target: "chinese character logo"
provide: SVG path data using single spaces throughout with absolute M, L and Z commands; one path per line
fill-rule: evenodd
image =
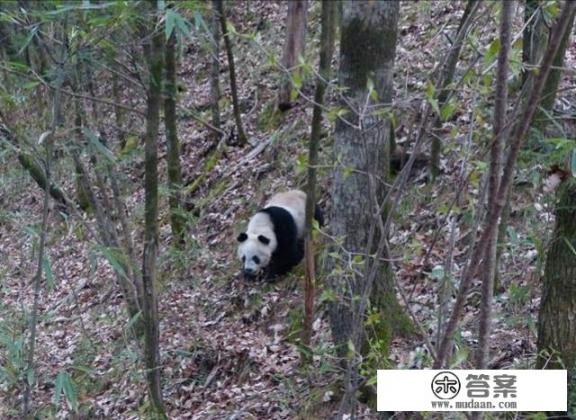
M 467 385 L 466 384 L 467 392 L 467 396 L 470 398 L 485 398 L 489 397 L 489 390 L 490 386 L 488 382 L 490 378 L 489 375 L 481 374 L 470 374 L 466 377 Z
M 500 374 L 502 375 L 494 375 L 494 381 L 496 385 L 494 389 L 494 397 L 497 398 L 501 397 L 504 398 L 517 398 L 516 375 Z
M 435 396 L 440 399 L 452 399 L 457 396 L 460 390 L 461 386 L 459 378 L 453 373 L 446 371 L 438 373 L 433 379 L 432 382 L 432 390 Z

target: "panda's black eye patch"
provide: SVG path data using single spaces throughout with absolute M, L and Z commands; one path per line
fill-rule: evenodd
M 248 238 L 247 234 L 243 232 L 244 233 L 240 233 L 237 238 L 238 242 L 243 242 Z
M 255 256 L 252 258 L 254 263 L 259 264 L 260 264 L 260 260 L 259 257 Z
M 268 245 L 270 243 L 270 239 L 262 235 L 259 235 L 258 237 L 259 241 L 266 245 Z

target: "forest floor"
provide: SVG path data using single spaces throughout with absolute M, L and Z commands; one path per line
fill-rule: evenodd
M 337 407 L 337 367 L 322 298 L 321 284 L 314 328 L 312 365 L 303 365 L 297 340 L 302 318 L 302 269 L 274 284 L 246 283 L 239 275 L 235 238 L 239 229 L 272 192 L 303 185 L 306 147 L 311 117 L 311 106 L 302 96 L 285 116 L 272 116 L 278 76 L 268 56 L 279 57 L 283 40 L 285 5 L 267 1 L 235 2 L 231 20 L 239 33 L 256 33 L 255 38 L 234 40 L 241 100 L 250 146 L 241 148 L 215 142 L 207 129 L 183 112 L 179 122 L 184 176 L 188 186 L 202 176 L 198 189 L 186 197 L 190 210 L 188 243 L 182 252 L 169 247 L 171 236 L 165 207 L 162 212 L 161 245 L 158 281 L 163 394 L 170 419 L 258 419 L 327 418 Z M 55 379 L 64 370 L 74 378 L 82 418 L 143 418 L 146 390 L 138 345 L 127 337 L 127 319 L 123 298 L 116 285 L 112 265 L 102 258 L 101 250 L 89 241 L 82 224 L 73 218 L 63 219 L 52 210 L 47 247 L 49 269 L 40 297 L 36 363 L 37 386 L 33 389 L 33 404 L 40 417 L 69 418 L 74 407 L 54 397 Z M 457 279 L 466 258 L 471 232 L 467 231 L 478 196 L 478 182 L 467 187 L 454 203 L 454 189 L 480 160 L 479 138 L 468 139 L 471 122 L 482 120 L 472 110 L 479 105 L 475 91 L 461 91 L 461 111 L 443 127 L 447 151 L 442 163 L 443 174 L 435 184 L 426 183 L 425 169 L 417 172 L 399 209 L 391 240 L 396 279 L 421 330 L 435 343 L 439 278 L 443 276 L 448 251 L 453 249 L 452 279 Z M 495 304 L 491 368 L 527 367 L 534 361 L 535 329 L 546 240 L 553 226 L 552 195 L 543 193 L 540 183 L 544 168 L 520 167 L 507 235 L 502 249 L 501 286 Z M 23 363 L 22 333 L 26 314 L 32 306 L 35 245 L 42 211 L 42 191 L 15 165 L 5 177 L 0 228 L 0 345 L 11 350 L 0 358 L 5 378 L 0 377 L 0 418 L 17 418 L 22 388 L 8 385 Z M 411 127 L 418 119 L 427 78 L 437 61 L 437 51 L 446 51 L 447 40 L 441 33 L 455 30 L 464 3 L 441 1 L 403 4 L 396 66 L 397 109 L 407 112 L 397 125 L 397 141 L 406 143 Z M 209 56 L 200 41 L 184 47 L 179 76 L 182 89 L 180 103 L 182 110 L 199 110 L 209 103 Z M 142 169 L 137 156 L 121 170 L 129 192 L 125 203 L 134 225 L 134 241 L 140 243 L 143 210 Z M 469 367 L 476 337 L 479 291 L 477 282 L 467 304 L 456 351 L 456 366 Z M 388 366 L 420 368 L 431 366 L 422 336 L 394 339 Z M 310 8 L 307 55 L 314 66 L 319 28 L 319 3 Z M 484 29 L 478 31 L 478 45 L 487 46 L 495 38 L 497 24 L 486 12 Z M 329 215 L 330 172 L 321 173 L 321 204 Z M 54 170 L 65 189 L 73 191 L 73 182 L 65 179 L 69 167 L 64 164 Z M 222 59 L 221 87 L 228 93 L 227 62 Z M 324 165 L 330 162 L 330 138 L 326 138 L 321 155 Z M 232 121 L 229 102 L 222 102 L 226 121 Z M 312 96 L 311 79 L 303 85 L 303 93 Z M 465 52 L 461 72 L 474 54 Z M 576 51 L 573 45 L 567 59 L 573 64 Z M 364 418 L 374 417 L 366 407 Z M 457 211 L 448 212 L 453 201 Z M 489 121 L 489 109 L 482 115 Z

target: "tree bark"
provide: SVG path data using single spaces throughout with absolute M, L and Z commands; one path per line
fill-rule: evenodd
M 379 311 L 379 324 L 375 329 L 375 339 L 388 341 L 392 325 L 392 312 L 403 313 L 394 293 L 393 277 L 388 265 L 382 261 L 386 253 L 386 233 L 383 227 L 387 212 L 382 206 L 386 191 L 390 158 L 389 120 L 382 117 L 378 112 L 390 105 L 392 97 L 392 81 L 395 56 L 399 10 L 399 2 L 369 2 L 347 1 L 343 3 L 343 14 L 341 28 L 339 85 L 346 90 L 347 99 L 341 104 L 350 112 L 336 122 L 334 153 L 337 163 L 333 174 L 331 228 L 341 247 L 338 258 L 331 257 L 328 262 L 332 271 L 329 275 L 329 285 L 334 290 L 335 300 L 330 303 L 329 310 L 332 333 L 337 352 L 346 366 L 345 393 L 339 414 L 352 413 L 354 406 L 354 396 L 359 384 L 358 370 L 361 359 L 360 354 L 366 351 L 365 317 L 368 303 Z
M 368 78 L 372 76 L 379 102 L 389 104 L 392 96 L 392 77 L 395 53 L 398 6 L 397 2 L 375 2 L 369 3 L 346 1 L 344 5 L 341 35 L 341 64 L 339 73 L 340 85 L 348 89 L 349 99 L 354 108 L 345 116 L 353 125 L 337 120 L 334 155 L 339 157 L 339 163 L 335 171 L 332 193 L 333 205 L 331 224 L 335 236 L 344 238 L 343 247 L 350 253 L 370 254 L 375 250 L 366 248 L 370 234 L 370 228 L 374 223 L 374 207 L 378 203 L 367 203 L 367 199 L 372 196 L 369 186 L 368 177 L 377 178 L 377 197 L 380 203 L 385 191 L 383 181 L 388 171 L 388 123 L 374 116 L 358 115 L 359 111 L 366 99 Z M 332 329 L 336 344 L 340 346 L 346 345 L 351 333 L 351 323 L 350 302 L 341 301 L 334 304 L 331 311 Z M 334 285 L 340 291 L 339 296 L 349 295 L 343 289 L 350 282 L 353 294 L 358 292 L 358 283 L 362 280 L 353 276 L 342 276 Z M 361 125 L 366 129 L 358 130 L 355 126 Z
M 312 237 L 312 230 L 316 201 L 316 167 L 318 163 L 318 154 L 322 125 L 322 111 L 326 86 L 326 82 L 330 80 L 331 62 L 333 54 L 336 23 L 337 4 L 329 0 L 322 0 L 322 7 L 320 51 L 319 76 L 316 86 L 310 139 L 308 160 L 306 216 L 305 223 L 305 252 L 306 256 L 305 299 L 305 316 L 303 332 L 303 343 L 308 346 L 311 340 L 314 309 L 315 281 L 314 255 Z
M 307 0 L 292 0 L 288 2 L 288 7 L 286 23 L 286 39 L 281 63 L 284 70 L 288 71 L 289 74 L 284 77 L 279 88 L 278 107 L 279 111 L 286 111 L 292 107 L 292 83 L 291 78 L 295 71 L 297 71 L 298 57 L 304 54 L 305 48 L 306 20 L 308 4 Z
M 167 163 L 170 217 L 171 226 L 174 244 L 178 248 L 182 247 L 185 242 L 185 220 L 181 203 L 181 196 L 180 192 L 182 185 L 182 180 L 180 158 L 180 148 L 177 130 L 176 101 L 177 94 L 176 83 L 176 40 L 174 31 L 167 41 L 165 51 L 165 71 L 166 77 L 164 107 L 164 118 L 167 142 Z
M 572 30 L 576 13 L 572 13 L 568 28 L 558 50 L 553 62 L 553 67 L 550 72 L 545 84 L 541 102 L 534 118 L 533 126 L 542 131 L 551 120 L 550 115 L 553 111 L 553 107 L 560 82 L 563 72 L 564 61 Z
M 149 32 L 152 39 L 144 46 L 149 70 L 149 84 L 147 101 L 145 145 L 145 173 L 144 177 L 145 199 L 145 218 L 142 272 L 143 296 L 141 300 L 145 332 L 144 354 L 149 396 L 152 409 L 156 416 L 164 418 L 165 414 L 162 396 L 161 383 L 161 370 L 159 350 L 159 324 L 157 298 L 155 289 L 156 273 L 156 262 L 158 247 L 158 161 L 157 142 L 160 114 L 163 59 L 163 31 L 155 31 L 157 16 L 157 0 L 150 0 L 150 21 Z
M 495 95 L 493 139 L 490 149 L 489 178 L 488 189 L 488 208 L 494 208 L 496 204 L 496 199 L 500 182 L 502 153 L 506 120 L 508 91 L 507 87 L 508 71 L 508 57 L 511 39 L 511 23 L 513 2 L 503 2 L 501 8 L 500 35 L 500 48 L 498 60 Z M 479 343 L 476 362 L 476 369 L 486 369 L 489 355 L 489 339 L 492 314 L 492 302 L 497 261 L 496 256 L 498 235 L 494 234 L 489 244 L 486 258 L 484 276 L 482 286 L 481 311 L 479 326 Z
M 46 187 L 49 183 L 49 194 L 57 203 L 59 211 L 66 213 L 69 211 L 69 206 L 75 205 L 69 201 L 64 193 L 57 185 L 50 181 L 49 181 L 43 168 L 36 160 L 33 156 L 22 151 L 20 147 L 19 142 L 12 131 L 10 131 L 8 127 L 0 125 L 0 136 L 4 137 L 8 142 L 15 146 L 19 150 L 17 156 L 18 160 L 23 168 L 29 173 L 32 178 L 43 191 L 46 190 Z
M 576 322 L 574 318 L 576 311 L 576 225 L 574 221 L 576 217 L 576 180 L 572 178 L 563 183 L 558 190 L 558 198 L 556 206 L 556 224 L 553 236 L 547 254 L 543 283 L 542 295 L 538 318 L 537 367 L 543 369 L 568 369 L 568 411 L 573 413 L 576 406 L 575 396 L 576 380 Z M 567 418 L 565 413 L 553 413 L 560 418 Z
M 221 28 L 225 44 L 229 67 L 230 86 L 233 105 L 233 110 L 236 126 L 238 133 L 238 143 L 242 146 L 247 143 L 247 138 L 244 131 L 241 118 L 241 113 L 239 105 L 237 86 L 235 67 L 231 41 L 227 26 L 227 20 L 224 11 L 223 0 L 214 0 L 216 4 L 219 16 Z
M 219 16 L 217 9 L 217 0 L 212 0 L 212 14 L 210 18 L 210 27 L 213 39 L 213 48 L 212 53 L 210 81 L 211 101 L 212 125 L 218 129 L 221 129 L 221 123 L 219 102 L 221 93 L 220 88 L 219 76 L 220 72 L 220 63 L 219 59 L 220 49 L 220 39 Z M 215 132 L 216 137 L 221 136 Z
M 558 191 L 558 198 L 556 208 L 556 224 L 552 240 L 547 255 L 543 283 L 543 289 L 538 322 L 538 356 L 537 364 L 538 368 L 558 369 L 567 368 L 572 374 L 576 366 L 576 321 L 574 317 L 576 310 L 576 225 L 574 221 L 576 217 L 576 180 L 571 179 L 564 182 Z
M 26 379 L 23 400 L 22 414 L 25 419 L 30 415 L 29 406 L 33 384 L 28 380 L 37 376 L 34 373 L 34 366 L 36 335 L 41 283 L 43 275 L 46 242 L 48 227 L 50 184 L 51 186 L 51 161 L 53 156 L 52 137 L 60 124 L 61 105 L 61 90 L 64 79 L 64 71 L 63 64 L 67 55 L 66 49 L 62 47 L 60 56 L 61 64 L 56 69 L 55 90 L 52 99 L 51 120 L 49 134 L 43 138 L 43 145 L 45 153 L 45 174 L 46 180 L 44 188 L 42 219 L 36 270 L 33 281 L 34 285 L 34 294 L 32 311 L 30 319 L 30 334 L 26 357 Z M 66 33 L 66 27 L 65 25 L 62 32 Z M 34 375 L 28 375 L 31 371 Z
M 548 36 L 548 30 L 541 9 L 540 11 L 541 0 L 525 0 L 524 13 L 524 20 L 525 28 L 523 34 L 523 41 L 522 60 L 524 65 L 535 66 L 539 64 L 544 53 Z M 523 73 L 522 84 L 526 83 L 529 79 L 530 74 L 534 70 L 525 69 Z

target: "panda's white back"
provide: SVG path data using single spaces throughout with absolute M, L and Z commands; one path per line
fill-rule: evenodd
M 295 222 L 297 228 L 298 238 L 303 238 L 305 217 L 306 195 L 303 191 L 297 190 L 289 190 L 291 191 L 281 192 L 276 194 L 266 203 L 265 207 L 270 207 L 274 206 L 283 208 L 291 214 Z

